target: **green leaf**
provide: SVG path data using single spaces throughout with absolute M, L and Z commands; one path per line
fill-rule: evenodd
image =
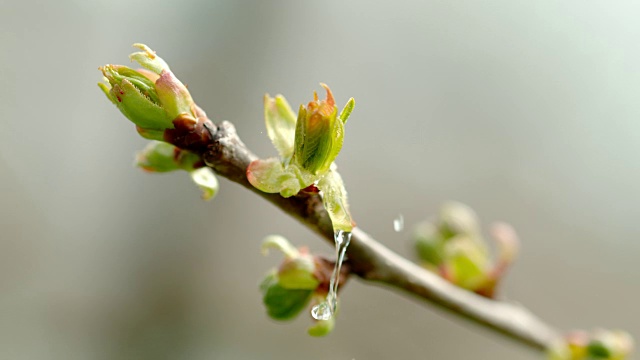
M 180 165 L 176 160 L 176 147 L 173 145 L 165 142 L 157 141 L 151 141 L 144 149 L 136 154 L 136 165 L 149 172 L 168 172 L 181 169 Z
M 284 237 L 279 235 L 270 235 L 265 238 L 262 243 L 261 248 L 261 252 L 264 256 L 268 255 L 270 249 L 278 249 L 284 253 L 285 257 L 290 258 L 295 258 L 300 256 L 300 252 Z
M 308 328 L 308 334 L 315 337 L 322 337 L 327 335 L 332 332 L 335 327 L 335 317 L 331 317 L 330 319 L 326 320 L 316 320 L 314 324 Z
M 129 58 L 133 61 L 135 61 L 145 68 L 159 75 L 161 74 L 164 69 L 170 71 L 168 64 L 152 50 L 147 46 L 143 44 L 137 43 L 132 46 L 142 50 L 141 52 L 136 52 L 129 55 Z
M 143 94 L 128 80 L 124 79 L 120 84 L 114 84 L 110 90 L 111 98 L 119 109 L 127 118 L 140 127 L 145 128 L 162 130 L 174 127 L 165 110 L 156 104 Z
M 347 124 L 346 123 L 350 115 L 353 110 L 355 105 L 355 101 L 354 98 L 350 98 L 345 106 L 341 112 L 339 116 L 343 123 Z
M 199 186 L 202 191 L 202 198 L 205 200 L 210 200 L 214 198 L 217 193 L 219 188 L 219 184 L 216 177 L 211 169 L 207 167 L 203 167 L 190 172 L 191 177 L 194 182 Z
M 291 289 L 300 289 L 315 290 L 321 282 L 314 275 L 316 268 L 313 257 L 307 254 L 308 255 L 302 255 L 292 259 L 286 259 L 282 264 L 278 270 L 278 276 L 280 285 L 284 288 Z
M 180 149 L 173 145 L 165 142 L 157 141 L 151 141 L 145 148 L 136 155 L 136 165 L 149 172 L 168 172 L 178 170 L 184 170 L 190 173 L 191 179 L 201 188 L 203 199 L 208 200 L 212 199 L 217 193 L 219 186 L 217 179 L 211 169 L 207 167 L 196 168 L 201 161 L 200 156 L 189 151 Z
M 317 186 L 322 192 L 323 204 L 331 219 L 334 231 L 339 230 L 350 232 L 354 225 L 348 208 L 347 195 L 342 178 L 336 170 L 332 169 L 318 182 Z
M 268 135 L 284 163 L 288 163 L 293 155 L 296 124 L 296 116 L 287 101 L 281 94 L 272 99 L 267 93 L 264 98 L 264 113 L 266 126 Z
M 164 136 L 165 129 L 159 130 L 141 128 L 140 126 L 136 126 L 136 129 L 140 136 L 146 139 L 150 140 L 163 141 L 164 137 Z
M 287 320 L 292 318 L 299 314 L 301 310 L 305 308 L 310 300 L 314 290 L 303 290 L 287 289 L 281 286 L 275 272 L 270 272 L 261 283 L 260 288 L 263 294 L 263 302 L 267 309 L 267 312 L 270 317 L 277 320 Z
M 279 193 L 286 198 L 296 195 L 300 190 L 312 184 L 315 180 L 315 176 L 292 164 L 286 167 L 276 157 L 263 160 L 256 160 L 251 163 L 247 170 L 247 178 L 253 186 L 264 192 L 271 193 Z
M 415 245 L 418 256 L 421 260 L 437 267 L 442 263 L 444 252 L 444 241 L 433 224 L 429 222 L 419 223 L 414 232 Z
M 146 147 L 136 155 L 136 165 L 147 171 L 154 172 L 167 172 L 177 170 L 184 170 L 190 172 L 196 169 L 196 164 L 202 161 L 200 156 L 189 151 L 180 149 L 173 145 L 162 141 L 150 141 Z

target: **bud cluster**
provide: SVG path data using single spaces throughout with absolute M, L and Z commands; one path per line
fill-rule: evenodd
M 217 193 L 218 183 L 211 169 L 205 167 L 199 155 L 187 150 L 201 150 L 208 142 L 209 133 L 203 128 L 207 116 L 194 102 L 185 85 L 177 79 L 166 62 L 144 44 L 134 44 L 140 51 L 129 55 L 130 59 L 140 64 L 144 68 L 135 70 L 126 66 L 109 64 L 99 68 L 104 75 L 105 83 L 98 84 L 109 100 L 133 123 L 141 136 L 152 141 L 138 156 L 136 160 L 137 165 L 150 172 L 166 172 L 176 170 L 184 170 L 190 173 L 192 179 L 203 191 L 203 198 L 210 199 Z
M 633 338 L 626 332 L 617 330 L 611 331 L 609 330 L 599 329 L 589 333 L 582 331 L 577 331 L 567 334 L 565 338 L 558 341 L 548 349 L 548 360 L 625 360 L 633 352 Z
M 261 282 L 260 289 L 263 295 L 263 302 L 270 317 L 276 320 L 288 320 L 294 318 L 304 309 L 308 309 L 317 304 L 323 302 L 329 288 L 329 281 L 330 273 L 333 263 L 319 256 L 314 256 L 305 248 L 296 249 L 283 236 L 272 235 L 263 240 L 262 249 L 263 254 L 267 255 L 269 249 L 279 249 L 285 256 L 283 261 L 279 267 L 270 271 Z M 308 329 L 308 333 L 313 336 L 324 336 L 331 332 L 335 325 L 335 318 L 319 321 L 314 319 L 314 324 Z M 341 283 L 346 281 L 346 275 L 340 278 Z
M 321 192 L 324 204 L 330 216 L 335 230 L 351 231 L 353 224 L 349 213 L 343 181 L 337 172 L 334 162 L 342 147 L 344 136 L 344 126 L 354 106 L 354 100 L 350 98 L 339 116 L 332 92 L 327 85 L 321 84 L 326 90 L 326 99 L 320 101 L 314 92 L 314 99 L 305 106 L 301 105 L 296 117 L 285 98 L 279 95 L 273 98 L 266 94 L 264 101 L 265 105 L 265 121 L 268 135 L 279 153 L 279 158 L 260 159 L 252 162 L 247 169 L 247 178 L 253 186 L 267 193 L 279 193 L 284 197 L 290 197 L 311 186 L 316 186 Z
M 518 246 L 518 241 L 515 232 L 510 225 L 503 223 L 494 224 L 492 228 L 492 236 L 497 244 L 498 254 L 497 259 L 492 260 L 481 232 L 477 216 L 473 210 L 464 204 L 453 202 L 444 204 L 436 221 L 420 223 L 416 228 L 413 235 L 417 253 L 424 267 L 439 274 L 453 284 L 487 297 L 493 297 L 496 286 L 516 257 Z

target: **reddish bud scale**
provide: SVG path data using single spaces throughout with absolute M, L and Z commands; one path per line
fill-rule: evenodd
M 307 187 L 301 190 L 302 192 L 316 194 L 314 193 L 319 193 L 320 191 L 315 184 L 312 184 Z
M 212 139 L 210 133 L 204 125 L 209 120 L 205 118 L 198 118 L 196 123 L 194 123 L 192 118 L 180 116 L 173 121 L 174 129 L 167 129 L 164 133 L 164 140 L 169 143 L 173 144 L 179 148 L 201 154 L 205 151 L 211 142 Z

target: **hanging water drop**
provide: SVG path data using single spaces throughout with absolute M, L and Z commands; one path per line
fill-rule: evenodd
M 314 318 L 318 320 L 328 320 L 335 314 L 337 307 L 337 296 L 339 281 L 340 271 L 346 251 L 351 239 L 351 233 L 340 230 L 337 230 L 334 234 L 336 253 L 336 260 L 330 280 L 329 288 L 329 292 L 325 301 L 313 307 L 311 313 Z
M 332 313 L 329 305 L 326 301 L 314 306 L 311 313 L 313 317 L 317 320 L 327 320 L 331 319 L 332 315 Z
M 403 230 L 404 226 L 404 219 L 402 214 L 399 214 L 393 221 L 393 227 L 396 232 L 399 232 Z

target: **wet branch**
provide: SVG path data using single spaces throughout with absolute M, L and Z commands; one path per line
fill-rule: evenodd
M 539 319 L 524 307 L 507 302 L 488 299 L 457 287 L 393 252 L 376 241 L 359 227 L 353 230 L 351 243 L 347 251 L 351 273 L 365 280 L 380 283 L 406 292 L 425 302 L 431 303 L 537 350 L 544 350 L 559 336 L 554 329 Z M 330 220 L 322 205 L 322 201 L 317 194 L 302 194 L 289 198 L 284 198 L 277 194 L 264 193 L 251 186 L 246 177 L 246 170 L 250 162 L 258 158 L 241 141 L 231 123 L 226 121 L 217 126 L 208 120 L 203 124 L 211 137 L 210 144 L 200 152 L 206 163 L 220 175 L 241 185 L 275 205 L 289 215 L 295 218 L 333 244 L 333 232 Z

